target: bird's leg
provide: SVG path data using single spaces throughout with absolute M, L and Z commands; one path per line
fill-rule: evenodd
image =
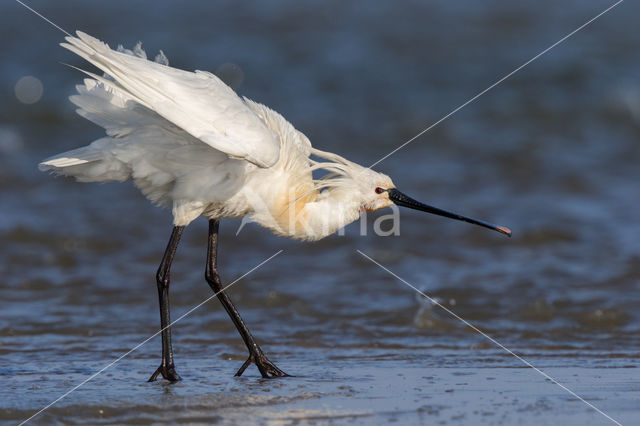
M 173 382 L 180 380 L 180 377 L 175 370 L 171 340 L 170 317 L 170 307 L 168 294 L 170 281 L 170 269 L 184 226 L 175 226 L 173 230 L 168 244 L 156 275 L 157 286 L 158 290 L 161 322 L 162 350 L 162 363 L 150 378 L 149 382 L 155 381 L 158 375 L 161 374 L 163 378 Z
M 219 221 L 213 219 L 209 221 L 209 229 L 207 259 L 205 277 L 208 283 L 217 296 L 234 323 L 249 351 L 249 357 L 234 376 L 241 376 L 244 371 L 252 362 L 255 363 L 263 378 L 268 378 L 288 376 L 267 358 L 253 337 L 227 294 L 223 290 L 217 267 L 217 247 L 218 239 Z

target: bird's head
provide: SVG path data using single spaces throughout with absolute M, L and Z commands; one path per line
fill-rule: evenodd
M 358 177 L 358 191 L 362 202 L 361 211 L 373 211 L 388 207 L 393 204 L 389 197 L 388 190 L 395 187 L 390 177 L 381 173 L 375 172 L 369 169 L 363 169 Z

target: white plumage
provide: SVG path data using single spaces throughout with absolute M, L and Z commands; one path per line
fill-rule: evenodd
M 361 210 L 374 210 L 391 204 L 386 194 L 375 194 L 375 187 L 393 188 L 390 178 L 350 162 L 339 156 L 313 149 L 308 139 L 280 115 L 263 105 L 239 97 L 215 75 L 203 71 L 189 72 L 169 67 L 167 59 L 162 53 L 152 63 L 138 44 L 133 50 L 114 51 L 100 41 L 79 31 L 76 37 L 67 37 L 62 46 L 81 56 L 104 72 L 104 76 L 86 72 L 90 77 L 77 87 L 78 94 L 70 97 L 80 115 L 103 127 L 108 135 L 87 146 L 57 155 L 42 162 L 39 168 L 70 176 L 84 182 L 124 181 L 130 178 L 151 202 L 173 209 L 174 225 L 183 227 L 202 214 L 210 218 L 251 216 L 253 220 L 281 235 L 310 240 L 324 237 L 358 218 Z M 313 169 L 325 169 L 329 175 L 314 181 Z M 320 160 L 311 160 L 311 154 Z

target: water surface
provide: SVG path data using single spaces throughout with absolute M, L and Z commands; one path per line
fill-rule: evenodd
M 523 357 L 618 421 L 631 425 L 639 415 L 640 283 L 640 167 L 640 34 L 635 30 L 639 5 L 626 2 L 375 167 L 391 176 L 400 189 L 425 202 L 511 227 L 513 239 L 468 225 L 403 210 L 399 236 L 383 237 L 374 234 L 372 222 L 387 211 L 368 216 L 363 237 L 358 224 L 315 244 L 283 240 L 252 224 L 235 237 L 240 221 L 223 221 L 220 248 L 222 278 L 229 283 L 282 248 L 283 253 L 228 289 L 262 348 L 293 378 L 263 381 L 253 367 L 241 378 L 231 377 L 246 357 L 242 343 L 218 302 L 213 299 L 174 326 L 175 363 L 184 380 L 176 385 L 145 382 L 160 360 L 160 338 L 155 338 L 34 419 L 33 423 L 295 423 L 608 424 L 609 420 L 475 332 L 357 253 L 362 251 Z M 67 30 L 81 29 L 114 45 L 143 42 L 150 55 L 162 48 L 175 67 L 216 71 L 241 93 L 281 112 L 320 149 L 334 151 L 367 166 L 609 6 L 607 2 L 493 2 L 303 2 L 155 2 L 152 9 L 144 2 L 31 2 Z M 153 334 L 159 327 L 154 273 L 170 233 L 171 215 L 150 205 L 130 184 L 81 184 L 37 172 L 40 159 L 101 137 L 101 130 L 77 116 L 67 98 L 82 76 L 59 62 L 85 66 L 80 59 L 58 47 L 62 34 L 13 3 L 0 5 L 0 79 L 0 293 L 0 374 L 6 383 L 0 394 L 0 420 L 10 424 L 22 421 Z M 203 278 L 207 224 L 199 219 L 187 228 L 172 271 L 172 318 L 176 318 L 212 295 Z M 45 92 L 36 104 L 21 104 L 13 91 L 18 80 L 29 74 L 41 80 Z

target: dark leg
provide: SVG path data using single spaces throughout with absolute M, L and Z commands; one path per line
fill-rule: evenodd
M 172 382 L 180 381 L 180 377 L 175 370 L 171 340 L 170 319 L 170 309 L 168 292 L 170 281 L 170 269 L 184 226 L 175 226 L 173 230 L 168 244 L 156 275 L 159 298 L 161 323 L 162 349 L 162 363 L 149 379 L 149 382 L 155 381 L 159 373 L 164 378 Z
M 233 304 L 227 294 L 222 291 L 223 287 L 217 271 L 217 251 L 219 220 L 209 220 L 209 230 L 207 260 L 205 276 L 208 283 L 219 299 L 225 309 L 231 318 L 247 347 L 249 351 L 249 357 L 234 376 L 241 376 L 244 371 L 252 362 L 256 364 L 263 378 L 283 377 L 287 375 L 268 360 L 258 345 Z

